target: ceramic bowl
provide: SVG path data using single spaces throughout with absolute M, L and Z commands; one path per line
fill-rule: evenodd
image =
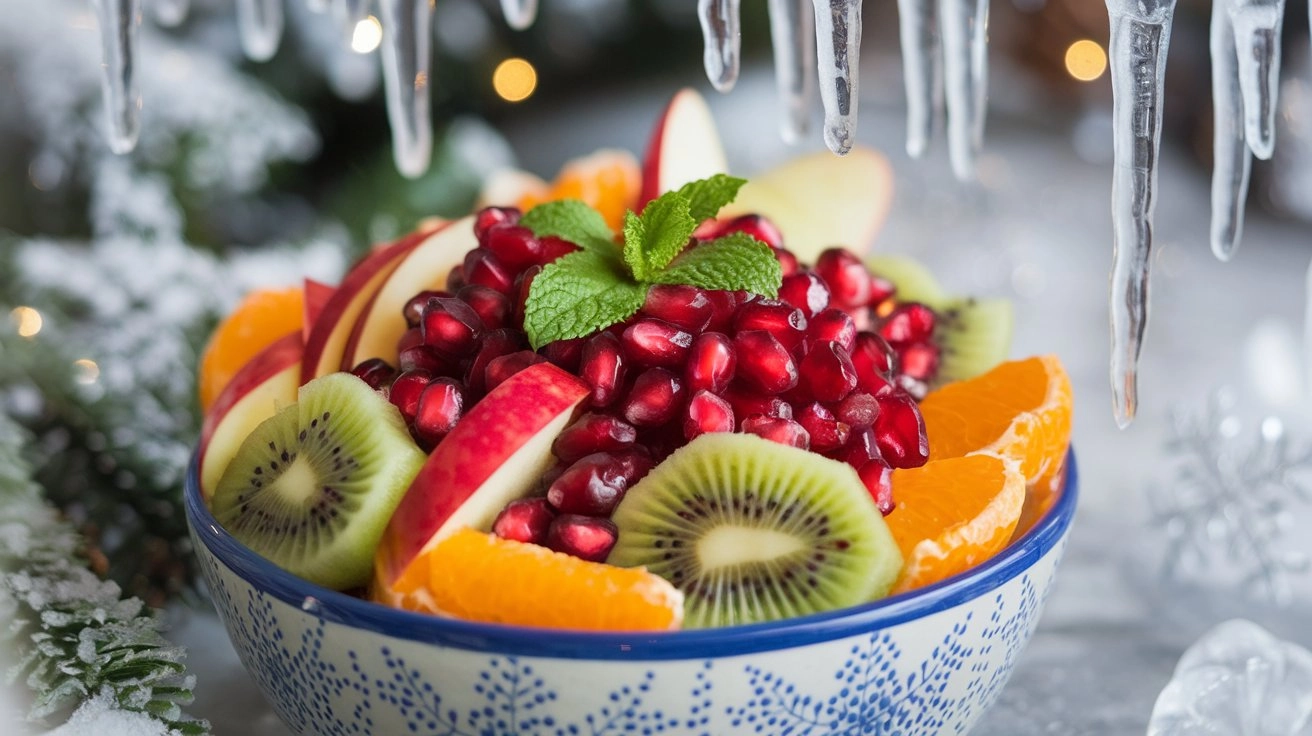
M 194 462 L 186 490 L 186 508 L 200 564 L 219 613 L 242 662 L 281 718 L 296 734 L 330 736 L 341 734 L 484 736 L 652 734 L 728 735 L 955 734 L 965 733 L 994 702 L 1035 627 L 1056 572 L 1076 506 L 1077 474 L 1072 454 L 1064 488 L 1053 506 L 1031 529 L 994 558 L 964 574 L 920 590 L 852 608 L 780 622 L 711 630 L 652 633 L 583 633 L 475 623 L 402 612 L 315 586 L 280 570 L 233 539 L 219 527 L 201 499 Z

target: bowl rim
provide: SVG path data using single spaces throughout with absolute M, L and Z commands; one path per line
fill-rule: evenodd
M 929 586 L 857 606 L 780 621 L 712 629 L 659 632 L 586 632 L 466 621 L 394 609 L 313 584 L 279 568 L 233 538 L 219 526 L 200 496 L 197 455 L 192 455 L 184 490 L 187 520 L 194 536 L 216 559 L 253 588 L 325 621 L 413 642 L 502 655 L 601 660 L 674 660 L 734 656 L 796 647 L 866 634 L 944 611 L 991 592 L 1027 570 L 1061 543 L 1073 520 L 1078 498 L 1078 470 L 1073 447 L 1065 458 L 1065 482 L 1053 507 L 1021 538 L 981 565 Z

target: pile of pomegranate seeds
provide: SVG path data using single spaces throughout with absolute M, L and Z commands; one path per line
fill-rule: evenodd
M 785 274 L 778 298 L 676 285 L 655 285 L 637 315 L 588 337 L 551 343 L 532 352 L 522 324 L 530 283 L 543 266 L 577 247 L 556 237 L 538 238 L 519 224 L 518 210 L 490 207 L 477 215 L 474 231 L 480 243 L 450 275 L 445 290 L 418 293 L 402 310 L 410 328 L 401 341 L 398 368 L 374 358 L 352 371 L 391 398 L 421 446 L 431 450 L 482 396 L 518 371 L 545 360 L 581 377 L 591 388 L 586 411 L 555 440 L 552 450 L 557 462 L 541 481 L 535 497 L 510 503 L 497 518 L 493 532 L 504 538 L 539 544 L 589 560 L 605 560 L 618 535 L 608 517 L 629 488 L 678 447 L 706 432 L 740 431 L 851 463 L 885 514 L 892 510 L 890 469 L 916 467 L 927 461 L 928 443 L 916 401 L 937 369 L 939 351 L 932 338 L 938 315 L 921 303 L 896 303 L 893 285 L 870 272 L 856 256 L 842 249 L 826 250 L 812 269 L 798 263 L 771 222 L 754 214 L 702 231 L 704 240 L 743 231 L 773 247 Z

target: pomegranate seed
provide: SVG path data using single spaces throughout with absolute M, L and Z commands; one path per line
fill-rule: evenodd
M 884 319 L 879 328 L 879 333 L 887 342 L 895 347 L 929 340 L 932 336 L 936 320 L 935 312 L 926 305 L 914 302 L 900 304 Z
M 493 524 L 492 530 L 498 537 L 524 543 L 541 544 L 545 541 L 548 529 L 555 516 L 545 497 L 514 500 L 500 512 Z
M 490 392 L 507 379 L 530 366 L 546 360 L 532 350 L 522 350 L 495 358 L 488 362 L 484 372 L 484 387 L 486 391 Z
M 898 362 L 900 366 L 900 373 L 920 381 L 930 381 L 935 377 L 938 371 L 940 358 L 940 349 L 931 342 L 920 342 L 903 347 L 898 353 Z
M 468 304 L 479 316 L 485 328 L 489 330 L 499 329 L 508 326 L 512 309 L 509 301 L 504 294 L 484 286 L 476 285 L 468 285 L 460 289 L 456 297 Z
M 889 376 L 893 374 L 896 363 L 895 354 L 890 346 L 879 336 L 870 332 L 859 332 L 855 344 L 850 356 L 856 369 L 858 378 L 858 386 L 862 391 L 873 394 L 878 392 L 890 384 Z
M 880 413 L 880 405 L 878 400 L 875 396 L 861 391 L 857 391 L 848 395 L 836 408 L 834 412 L 836 418 L 854 429 L 864 429 L 872 426 Z
M 578 374 L 592 387 L 591 405 L 595 407 L 604 407 L 610 405 L 617 397 L 627 370 L 626 362 L 623 356 L 620 341 L 612 332 L 604 332 L 588 340 L 583 349 Z
M 511 294 L 515 276 L 513 272 L 503 264 L 489 251 L 483 248 L 475 248 L 466 255 L 463 265 L 464 281 L 468 284 L 475 284 L 485 286 L 505 294 Z
M 732 348 L 732 343 L 726 335 L 715 332 L 706 332 L 696 337 L 690 350 L 684 372 L 686 384 L 689 391 L 705 390 L 714 393 L 721 393 L 728 386 L 734 375 L 737 360 Z
M 443 290 L 424 290 L 409 299 L 404 306 L 402 311 L 408 326 L 412 328 L 419 327 L 422 322 L 423 311 L 427 306 L 429 299 L 436 297 L 451 297 L 453 293 Z
M 782 248 L 772 248 L 773 252 L 780 264 L 781 268 L 781 272 L 784 277 L 792 276 L 799 271 L 800 265 L 795 255 L 789 250 Z
M 798 369 L 801 383 L 815 399 L 827 403 L 840 401 L 854 390 L 857 384 L 856 371 L 847 352 L 834 343 L 823 343 L 814 347 L 803 359 Z
M 683 433 L 684 439 L 691 440 L 702 434 L 717 432 L 733 432 L 735 427 L 735 418 L 732 406 L 724 399 L 706 390 L 698 390 L 693 395 L 684 411 Z
M 847 463 L 855 468 L 859 468 L 874 460 L 882 460 L 873 429 L 868 427 L 852 430 L 847 444 L 838 450 L 825 454 L 830 457 Z
M 512 271 L 520 271 L 529 266 L 540 263 L 542 255 L 542 246 L 531 230 L 516 224 L 503 224 L 489 230 L 485 239 L 479 239 L 482 244 L 499 262 Z
M 723 224 L 716 235 L 722 236 L 737 232 L 741 232 L 749 235 L 773 248 L 779 249 L 783 247 L 783 237 L 781 232 L 771 221 L 760 215 L 750 214 L 737 217 Z
M 417 412 L 419 400 L 424 389 L 432 379 L 432 375 L 425 371 L 417 370 L 402 373 L 392 384 L 389 395 L 389 401 L 397 407 L 408 424 L 413 422 Z
M 580 250 L 578 246 L 561 238 L 553 236 L 547 236 L 540 239 L 541 254 L 537 262 L 540 265 L 546 265 L 565 255 Z
M 633 386 L 621 404 L 621 412 L 628 421 L 637 426 L 653 426 L 665 424 L 675 417 L 681 408 L 685 392 L 682 380 L 675 374 L 663 368 L 656 367 L 648 369 L 637 376 Z
M 910 468 L 922 466 L 928 459 L 929 450 L 924 422 L 915 400 L 905 392 L 893 390 L 879 396 L 880 410 L 873 427 L 877 444 L 881 454 L 893 468 Z
M 584 337 L 566 340 L 558 340 L 543 346 L 539 351 L 547 360 L 568 372 L 573 373 L 577 372 L 585 341 Z
M 490 230 L 495 226 L 507 223 L 513 225 L 519 222 L 522 213 L 516 208 L 487 207 L 476 213 L 473 228 L 476 237 L 482 245 Z
M 877 460 L 872 460 L 861 466 L 858 470 L 858 474 L 882 514 L 886 516 L 894 510 L 895 506 L 893 498 L 891 480 L 892 468 Z
M 788 303 L 771 299 L 759 299 L 740 307 L 734 321 L 734 329 L 736 333 L 755 330 L 763 330 L 771 334 L 789 351 L 797 350 L 805 336 L 808 323 L 802 310 Z
M 451 360 L 432 348 L 422 344 L 400 351 L 398 358 L 398 363 L 400 370 L 405 372 L 416 371 L 424 371 L 433 375 L 444 375 L 451 371 L 454 366 Z
M 850 431 L 849 425 L 836 419 L 833 413 L 821 404 L 813 402 L 802 407 L 796 411 L 796 419 L 811 437 L 811 448 L 819 453 L 838 449 L 848 442 Z
M 803 449 L 810 449 L 810 438 L 806 429 L 799 423 L 792 420 L 756 415 L 742 420 L 742 431 L 746 433 L 755 434 L 773 442 Z
M 599 519 L 579 515 L 563 514 L 556 517 L 549 527 L 544 543 L 550 549 L 593 562 L 603 562 L 617 541 L 618 531 L 614 524 L 606 519 Z
M 422 328 L 416 327 L 407 330 L 398 342 L 398 353 L 403 352 L 410 348 L 424 345 L 423 338 Z
M 465 382 L 472 396 L 481 396 L 486 390 L 486 367 L 495 359 L 528 348 L 527 339 L 521 331 L 504 328 L 486 333 L 479 349 L 465 374 Z
M 645 314 L 675 325 L 694 334 L 704 331 L 710 322 L 714 312 L 714 306 L 705 289 L 687 285 L 673 285 L 659 284 L 652 286 L 648 291 L 641 311 Z
M 893 282 L 877 274 L 872 273 L 871 278 L 872 294 L 868 303 L 870 307 L 875 307 L 894 297 L 896 293 L 896 287 Z
M 815 270 L 829 287 L 832 303 L 843 308 L 865 307 L 869 304 L 874 293 L 871 276 L 862 262 L 854 255 L 845 249 L 831 248 L 821 253 L 815 265 Z
M 373 389 L 377 391 L 386 391 L 397 376 L 397 370 L 383 359 L 379 358 L 371 358 L 354 367 L 350 372 L 357 377 L 362 379 Z
M 683 364 L 692 344 L 693 336 L 675 325 L 655 318 L 643 318 L 635 322 L 623 331 L 621 341 L 626 357 L 637 365 L 645 367 L 657 366 L 666 367 L 676 367 Z
M 763 415 L 789 419 L 793 418 L 793 409 L 791 405 L 777 396 L 764 395 L 734 383 L 722 395 L 731 405 L 736 416 L 745 417 L 759 414 Z
M 794 387 L 798 382 L 798 369 L 788 349 L 769 332 L 762 330 L 749 330 L 737 334 L 733 341 L 733 347 L 738 356 L 737 375 L 755 388 L 770 394 L 778 394 Z
M 465 402 L 464 389 L 460 384 L 448 378 L 439 378 L 426 385 L 419 398 L 414 421 L 414 429 L 421 439 L 430 445 L 435 445 L 453 429 L 462 416 Z
M 517 276 L 512 286 L 511 294 L 515 300 L 513 312 L 513 317 L 515 324 L 523 325 L 524 320 L 525 308 L 533 280 L 542 269 L 538 264 L 526 269 Z
M 740 300 L 735 292 L 719 290 L 710 290 L 705 292 L 708 300 L 712 307 L 711 319 L 704 330 L 725 333 L 730 332 L 737 309 L 740 304 Z
M 447 277 L 445 284 L 445 289 L 451 292 L 457 291 L 467 284 L 463 265 L 457 265 L 452 268 Z
M 552 445 L 552 452 L 561 462 L 572 463 L 585 456 L 600 452 L 614 452 L 631 447 L 637 438 L 636 428 L 616 417 L 594 413 L 586 413 L 559 434 Z
M 812 271 L 807 270 L 784 276 L 779 291 L 779 299 L 802 311 L 805 317 L 809 319 L 820 313 L 829 306 L 829 290 L 824 281 Z
M 813 346 L 825 343 L 833 343 L 839 345 L 851 355 L 856 345 L 857 339 L 857 332 L 854 321 L 846 312 L 838 309 L 825 309 L 810 319 L 807 335 L 808 343 Z
M 563 513 L 608 518 L 629 487 L 648 472 L 652 468 L 651 460 L 637 453 L 625 453 L 621 455 L 599 452 L 584 457 L 575 462 L 553 482 L 547 493 L 547 499 L 555 509 Z
M 448 355 L 463 356 L 474 352 L 477 348 L 484 329 L 483 321 L 472 307 L 459 299 L 447 297 L 435 297 L 430 299 L 424 311 L 422 327 L 425 344 Z

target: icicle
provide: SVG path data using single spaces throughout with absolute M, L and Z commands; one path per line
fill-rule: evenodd
M 138 27 L 141 21 L 141 0 L 95 0 L 102 45 L 102 85 L 109 125 L 109 146 L 114 153 L 124 154 L 133 150 L 139 137 L 139 114 L 142 104 L 142 98 L 135 77 Z
M 1240 88 L 1238 64 L 1232 23 L 1226 0 L 1216 0 L 1212 7 L 1210 39 L 1214 117 L 1214 161 L 1212 177 L 1210 242 L 1214 255 L 1222 261 L 1229 261 L 1238 245 L 1242 234 L 1244 211 L 1251 169 L 1251 159 L 1245 139 L 1243 100 Z
M 152 17 L 160 26 L 173 27 L 180 25 L 187 17 L 191 0 L 152 0 L 151 5 Z
M 825 142 L 832 151 L 840 155 L 848 153 L 853 145 L 858 109 L 859 58 L 861 34 L 861 0 L 813 0 L 814 4 L 821 99 L 825 110 Z
M 1163 99 L 1163 81 L 1175 0 L 1106 0 L 1110 18 L 1110 58 L 1114 108 L 1114 162 L 1112 204 L 1113 226 L 1113 267 L 1111 279 L 1111 382 L 1115 418 L 1121 427 L 1129 426 L 1137 409 L 1137 366 L 1148 315 L 1148 291 L 1156 181 Z
M 781 135 L 787 143 L 797 143 L 807 133 L 816 89 L 814 14 L 809 0 L 768 0 L 777 89 L 782 103 Z
M 306 6 L 311 12 L 320 13 L 325 12 L 329 6 L 329 0 L 306 0 Z
M 914 158 L 919 158 L 926 152 L 933 133 L 935 111 L 941 106 L 942 97 L 939 61 L 941 57 L 938 23 L 938 0 L 899 0 L 899 19 L 907 109 L 906 151 Z
M 940 0 L 938 16 L 944 72 L 949 152 L 954 172 L 960 181 L 974 178 L 976 157 L 982 140 L 987 81 L 986 77 L 988 0 Z
M 333 0 L 333 16 L 341 26 L 348 41 L 352 38 L 359 23 L 368 17 L 372 0 Z
M 283 33 L 284 19 L 282 0 L 237 0 L 236 5 L 239 34 L 243 50 L 247 57 L 255 61 L 267 61 L 276 53 Z
M 1280 39 L 1285 0 L 1230 0 L 1227 4 L 1234 32 L 1238 61 L 1238 78 L 1244 106 L 1245 135 L 1250 149 L 1259 159 L 1270 159 L 1274 148 L 1275 120 L 1281 58 Z
M 501 0 L 502 11 L 508 25 L 515 30 L 524 30 L 530 27 L 535 20 L 538 8 L 538 0 Z
M 738 77 L 740 61 L 740 46 L 741 42 L 739 0 L 698 0 L 698 13 L 704 37 L 704 64 L 707 75 L 713 86 L 720 92 L 726 92 L 732 89 Z
M 416 178 L 424 174 L 430 163 L 432 144 L 430 113 L 429 73 L 433 6 L 430 0 L 380 0 L 381 20 L 384 32 L 382 51 L 385 90 L 389 119 L 392 131 L 394 160 L 399 171 L 408 178 Z

